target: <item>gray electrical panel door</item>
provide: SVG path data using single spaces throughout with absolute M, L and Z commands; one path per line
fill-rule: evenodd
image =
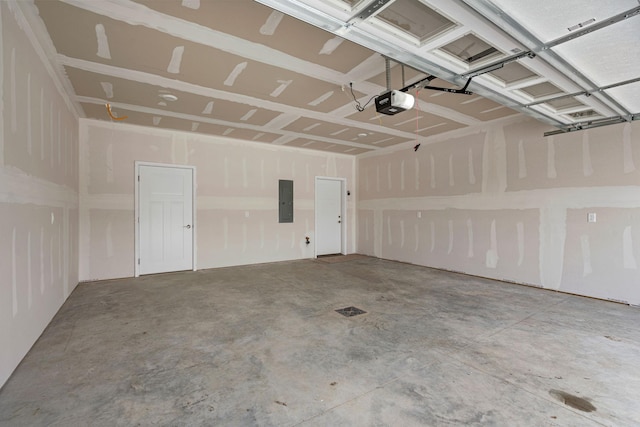
M 279 180 L 279 223 L 293 223 L 293 180 Z

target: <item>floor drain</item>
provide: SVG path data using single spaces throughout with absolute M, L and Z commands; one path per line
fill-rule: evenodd
M 351 306 L 352 307 L 347 307 L 342 309 L 334 310 L 337 312 L 341 314 L 346 317 L 351 317 L 362 314 L 365 314 L 366 312 L 358 308 Z

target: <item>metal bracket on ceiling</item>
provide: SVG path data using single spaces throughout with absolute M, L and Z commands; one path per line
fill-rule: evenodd
M 536 57 L 535 53 L 531 51 L 524 51 L 526 52 L 521 52 L 501 60 L 492 63 L 472 71 L 462 74 L 461 77 L 466 78 L 471 78 L 494 71 L 501 68 L 505 65 L 519 60 L 525 57 L 531 58 L 532 59 Z
M 612 84 L 600 87 L 590 90 L 577 92 L 546 98 L 524 105 L 525 108 L 556 100 L 561 99 L 579 96 L 591 96 L 591 94 L 605 91 L 606 90 L 638 82 L 640 82 L 640 77 L 632 79 Z
M 348 21 L 351 22 L 353 19 L 364 20 L 377 13 L 385 5 L 394 0 L 374 0 L 367 5 L 360 13 Z
M 429 76 L 427 77 L 407 86 L 399 90 L 402 92 L 406 92 L 412 89 L 416 88 L 420 88 L 458 94 L 472 95 L 473 92 L 466 90 L 471 82 L 472 78 L 468 79 L 464 87 L 461 89 L 438 87 L 427 85 L 423 85 L 424 82 L 429 82 L 437 78 L 436 76 Z
M 399 89 L 400 92 L 406 92 L 416 88 L 420 88 L 458 94 L 472 95 L 473 92 L 466 90 L 471 82 L 472 78 L 468 78 L 466 83 L 462 89 L 447 88 L 431 86 L 422 83 L 428 82 L 427 83 L 439 77 L 433 75 L 430 75 L 416 82 Z M 385 64 L 386 86 L 388 91 L 391 90 L 391 84 L 390 65 L 391 59 L 385 56 L 383 56 L 385 60 Z M 395 61 L 401 66 L 402 74 L 402 83 L 405 84 L 405 75 L 404 70 L 405 64 Z M 423 71 L 415 70 L 421 73 Z
M 595 119 L 564 126 L 562 128 L 544 133 L 544 137 L 567 133 L 605 126 L 640 120 L 640 113 L 622 116 L 616 116 L 599 119 Z
M 537 54 L 551 66 L 586 90 L 597 87 L 593 81 L 550 48 L 545 48 L 546 44 L 533 34 L 520 23 L 490 2 L 484 2 L 480 0 L 459 0 L 487 19 L 507 34 Z M 615 99 L 604 92 L 598 92 L 597 97 L 613 111 L 619 113 L 623 116 L 627 116 L 631 113 Z M 631 16 L 636 16 L 635 8 L 623 13 Z M 596 27 L 591 26 L 585 27 L 584 32 L 592 27 L 592 32 L 607 25 Z M 574 35 L 573 39 L 587 33 L 581 32 Z M 616 19 L 612 17 L 604 22 Z M 555 42 L 562 42 L 560 38 Z
M 596 31 L 630 18 L 636 16 L 640 16 L 640 5 L 634 8 L 621 13 L 597 23 L 585 26 L 582 30 L 566 35 L 546 43 L 542 46 L 541 50 L 546 50 Z

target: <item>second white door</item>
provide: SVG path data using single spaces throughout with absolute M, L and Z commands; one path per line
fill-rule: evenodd
M 316 183 L 316 256 L 343 253 L 342 244 L 343 217 L 342 200 L 342 180 L 317 178 Z

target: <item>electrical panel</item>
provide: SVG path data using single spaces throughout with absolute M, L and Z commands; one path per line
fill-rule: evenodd
M 293 180 L 279 180 L 279 223 L 293 223 Z

